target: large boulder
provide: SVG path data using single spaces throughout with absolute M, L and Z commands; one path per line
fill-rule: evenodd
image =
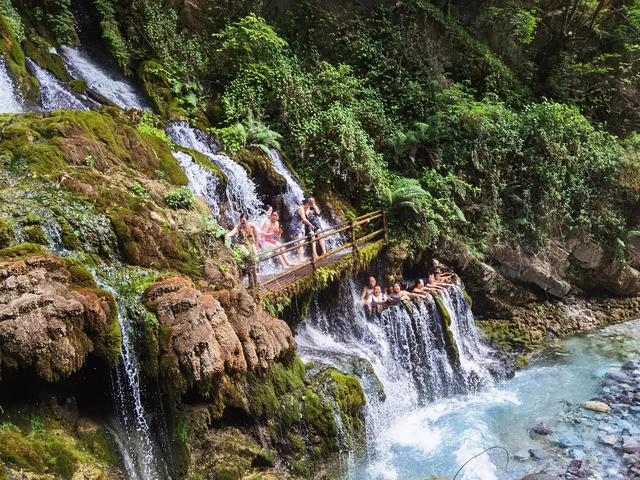
M 110 360 L 114 360 L 119 352 L 121 340 L 115 303 L 109 292 L 95 288 L 88 273 L 76 265 L 72 267 L 63 259 L 50 255 L 43 255 L 0 262 L 0 365 L 3 369 L 14 370 L 30 368 L 40 377 L 48 381 L 55 381 L 80 369 L 84 364 L 88 354 L 94 352 Z M 76 284 L 80 276 L 84 285 Z
M 265 370 L 276 360 L 293 357 L 296 345 L 292 333 L 286 323 L 270 316 L 254 303 L 253 299 L 243 289 L 227 290 L 219 292 L 199 291 L 189 278 L 182 276 L 177 276 L 154 283 L 147 289 L 146 294 L 150 307 L 155 313 L 167 338 L 162 347 L 161 368 L 177 390 L 183 391 L 194 382 L 200 389 L 206 390 L 225 373 L 232 376 L 255 370 Z
M 553 241 L 544 249 L 536 254 L 532 254 L 516 248 L 504 247 L 497 248 L 493 253 L 494 260 L 498 262 L 501 271 L 507 278 L 535 286 L 554 297 L 563 298 L 567 296 L 571 289 L 571 284 L 563 279 L 569 264 L 568 259 L 569 253 Z

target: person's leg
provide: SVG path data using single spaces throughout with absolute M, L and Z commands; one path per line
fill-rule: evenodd
M 296 239 L 299 243 L 298 244 L 297 254 L 299 261 L 303 261 L 304 248 L 303 245 L 305 236 L 298 235 Z
M 319 243 L 322 256 L 323 255 L 327 253 L 327 252 L 325 239 L 323 238 L 321 239 L 320 239 L 318 243 Z

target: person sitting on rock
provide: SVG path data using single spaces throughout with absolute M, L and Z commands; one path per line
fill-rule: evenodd
M 375 276 L 369 276 L 368 278 L 367 285 L 362 289 L 361 296 L 361 301 L 365 302 L 373 295 L 373 291 L 377 283 Z
M 394 283 L 392 287 L 392 292 L 388 298 L 389 303 L 398 303 L 408 301 L 411 299 L 407 292 L 402 289 L 399 283 Z
M 263 248 L 273 248 L 277 254 L 283 250 L 280 246 L 279 239 L 283 233 L 279 223 L 279 213 L 269 208 L 267 220 L 264 222 L 262 230 Z M 285 269 L 293 266 L 287 259 L 285 254 L 282 254 L 275 257 Z

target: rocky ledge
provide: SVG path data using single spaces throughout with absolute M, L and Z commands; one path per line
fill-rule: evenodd
M 109 292 L 97 288 L 90 274 L 76 263 L 51 255 L 38 255 L 30 257 L 0 262 L 0 367 L 9 370 L 31 369 L 42 379 L 53 381 L 76 372 L 84 365 L 87 355 L 94 353 L 112 362 L 120 351 L 121 338 L 114 299 Z

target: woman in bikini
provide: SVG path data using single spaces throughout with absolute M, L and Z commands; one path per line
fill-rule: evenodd
M 275 211 L 272 211 L 265 222 L 262 229 L 263 248 L 274 248 L 276 253 L 281 252 L 283 248 L 279 248 L 280 244 L 278 240 L 283 233 L 279 223 L 279 213 Z M 282 254 L 275 257 L 285 269 L 294 266 L 288 262 L 285 254 Z

